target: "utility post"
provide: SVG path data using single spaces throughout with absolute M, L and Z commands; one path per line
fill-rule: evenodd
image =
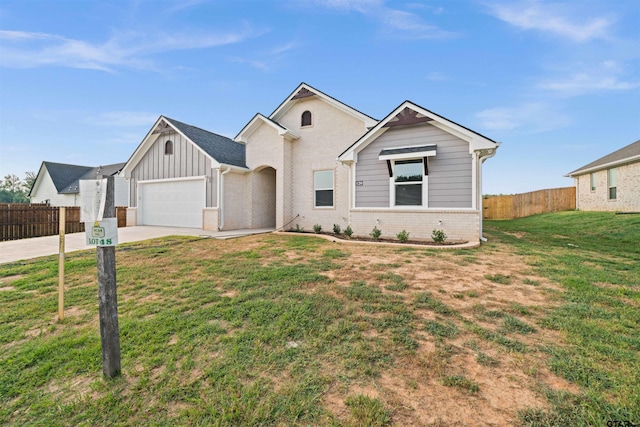
M 116 269 L 115 246 L 103 246 L 97 245 L 98 290 L 100 330 L 102 349 L 103 373 L 105 377 L 112 378 L 119 375 L 121 371 L 120 354 L 120 347 L 117 302 L 116 283 Z M 112 218 L 116 216 L 115 210 L 114 193 L 115 187 L 114 176 L 104 176 L 107 180 L 106 193 L 106 200 L 103 218 Z

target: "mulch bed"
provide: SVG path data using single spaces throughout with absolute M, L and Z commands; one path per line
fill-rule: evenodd
M 387 238 L 380 238 L 375 241 L 372 237 L 362 236 L 358 236 L 352 235 L 350 238 L 343 234 L 338 234 L 327 232 L 322 232 L 317 233 L 309 231 L 305 231 L 287 230 L 288 233 L 304 234 L 309 235 L 320 235 L 332 237 L 338 240 L 345 241 L 356 241 L 369 242 L 382 243 L 405 244 L 415 245 L 434 246 L 452 246 L 469 243 L 466 241 L 451 241 L 440 243 L 427 240 L 408 240 L 405 242 L 401 242 L 397 239 Z

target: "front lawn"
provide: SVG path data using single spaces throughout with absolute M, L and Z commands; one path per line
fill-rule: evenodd
M 176 237 L 119 246 L 117 250 L 119 314 L 123 375 L 111 381 L 101 377 L 95 251 L 67 255 L 66 320 L 57 322 L 57 257 L 49 257 L 0 267 L 0 425 L 330 425 L 353 426 L 475 424 L 518 425 L 605 425 L 608 420 L 640 421 L 640 216 L 572 212 L 485 223 L 489 243 L 474 251 L 344 245 L 309 236 L 261 235 L 226 241 Z

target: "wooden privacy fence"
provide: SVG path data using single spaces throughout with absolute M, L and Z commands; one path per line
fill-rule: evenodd
M 549 212 L 555 212 L 576 209 L 576 191 L 575 187 L 560 188 L 540 190 L 532 192 L 512 195 L 490 196 L 483 197 L 483 219 L 510 219 L 524 217 Z
M 14 240 L 35 237 L 54 235 L 59 234 L 59 207 L 55 207 L 42 204 L 15 204 L 0 204 L 0 241 Z M 84 223 L 80 222 L 80 207 L 66 207 L 65 233 L 84 232 Z M 126 207 L 117 207 L 118 228 L 126 226 Z

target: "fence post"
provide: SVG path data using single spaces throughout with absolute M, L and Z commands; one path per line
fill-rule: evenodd
M 60 321 L 64 320 L 64 283 L 65 251 L 65 234 L 66 212 L 66 207 L 60 207 L 59 214 L 59 279 L 58 312 L 59 319 Z

